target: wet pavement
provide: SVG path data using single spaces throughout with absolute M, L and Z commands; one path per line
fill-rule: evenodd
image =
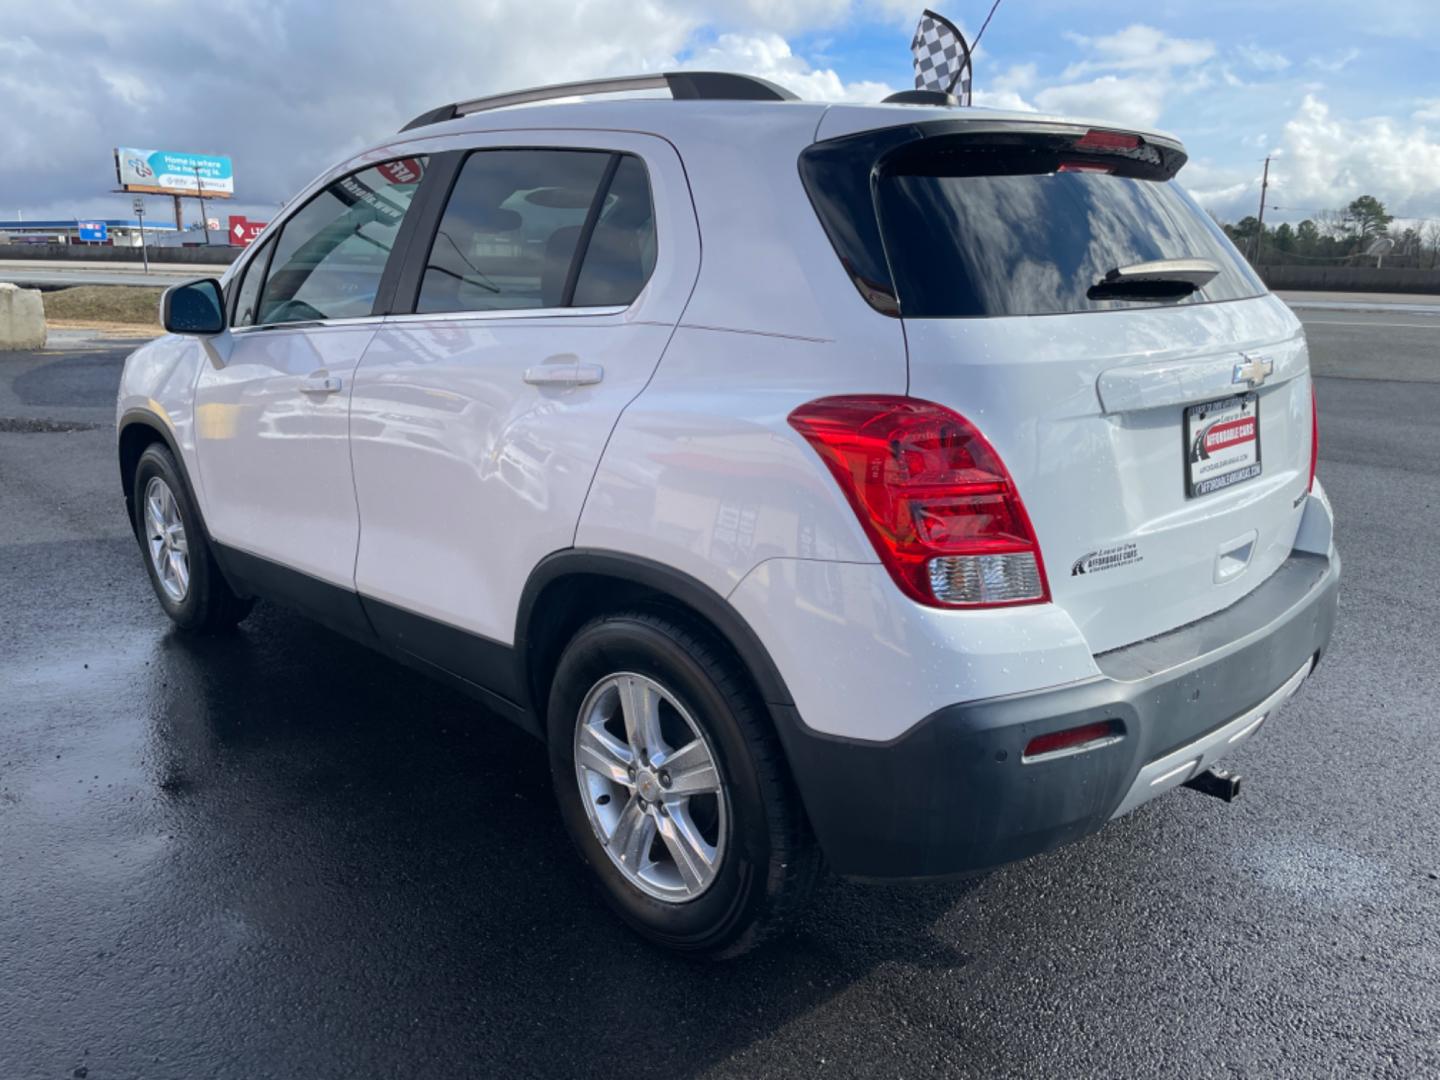
M 0 353 L 0 481 L 0 1079 L 549 1076 L 1232 1075 L 1433 1074 L 1440 1070 L 1440 664 L 1440 444 L 1438 440 L 1440 335 L 1388 327 L 1327 327 L 1316 313 L 1310 337 L 1321 379 L 1322 476 L 1336 504 L 1346 572 L 1340 626 L 1330 656 L 1295 702 L 1235 761 L 1248 786 L 1233 807 L 1184 791 L 1155 802 L 1083 842 L 970 883 L 879 889 L 829 882 L 794 935 L 723 967 L 678 962 L 637 942 L 609 916 L 572 853 L 553 810 L 540 746 L 449 692 L 279 608 L 262 604 L 234 637 L 199 640 L 173 633 L 154 602 L 119 502 L 108 412 L 123 350 L 95 343 L 38 357 Z

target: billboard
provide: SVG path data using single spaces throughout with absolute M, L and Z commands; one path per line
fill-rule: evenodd
M 104 221 L 77 221 L 78 239 L 83 242 L 108 242 L 108 224 Z
M 122 189 L 129 192 L 181 195 L 203 195 L 208 198 L 231 198 L 235 192 L 231 159 L 227 156 L 184 153 L 121 147 L 115 150 L 117 178 Z

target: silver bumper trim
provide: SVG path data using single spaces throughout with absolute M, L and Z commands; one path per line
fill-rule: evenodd
M 1283 684 L 1259 704 L 1198 739 L 1142 767 L 1125 797 L 1111 819 L 1122 816 L 1147 801 L 1177 786 L 1211 766 L 1260 729 L 1264 721 L 1283 705 L 1298 689 L 1310 672 L 1314 662 L 1312 657 Z

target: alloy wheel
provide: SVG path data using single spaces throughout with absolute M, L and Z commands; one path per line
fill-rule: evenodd
M 617 673 L 600 680 L 588 693 L 578 714 L 574 740 L 575 774 L 590 823 L 611 861 L 632 885 L 655 898 L 679 904 L 697 898 L 713 883 L 724 856 L 729 822 L 728 802 L 715 754 L 702 730 L 675 696 L 653 679 L 634 673 Z
M 174 493 L 164 479 L 156 475 L 148 481 L 145 489 L 143 506 L 147 548 L 157 579 L 168 598 L 175 603 L 182 603 L 188 594 L 190 582 L 190 567 L 188 545 L 185 529 Z

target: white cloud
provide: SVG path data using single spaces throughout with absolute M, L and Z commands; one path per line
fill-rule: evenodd
M 1001 71 L 993 77 L 979 81 L 973 90 L 972 99 L 974 106 L 1022 112 L 1034 112 L 1037 108 L 1025 97 L 1025 92 L 1037 82 L 1037 66 L 1031 62 L 1012 66 Z
M 1420 217 L 1440 213 L 1440 141 L 1430 138 L 1423 127 L 1406 129 L 1387 116 L 1354 121 L 1338 118 L 1320 99 L 1308 94 L 1294 117 L 1285 126 L 1282 141 L 1286 165 L 1277 178 L 1277 185 L 1289 200 L 1300 206 L 1339 206 L 1362 194 L 1373 194 L 1394 211 L 1401 210 Z
M 1236 52 L 1242 61 L 1249 66 L 1258 70 L 1268 72 L 1279 72 L 1292 66 L 1290 60 L 1279 52 L 1266 50 L 1252 44 L 1246 44 L 1238 47 Z
M 1246 202 L 1250 203 L 1252 214 L 1258 203 L 1260 176 L 1257 169 L 1253 177 L 1238 173 L 1234 168 L 1218 167 L 1205 159 L 1192 159 L 1184 166 L 1179 179 L 1202 206 L 1214 210 L 1227 220 L 1234 220 L 1243 215 L 1237 212 Z
M 712 44 L 696 51 L 683 65 L 692 68 L 744 71 L 779 83 L 808 100 L 878 102 L 894 91 L 884 83 L 865 81 L 845 83 L 833 69 L 814 69 L 808 62 L 794 54 L 788 42 L 777 33 L 755 35 L 723 34 Z
M 157 102 L 161 96 L 160 90 L 151 80 L 147 80 L 141 73 L 122 69 L 100 67 L 97 72 L 114 97 L 119 99 L 133 109 L 143 109 Z
M 1106 75 L 1086 83 L 1057 86 L 1038 91 L 1033 97 L 1040 110 L 1088 119 L 1092 118 L 1137 127 L 1155 127 L 1161 114 L 1164 87 L 1156 80 Z
M 1068 33 L 1063 36 L 1093 53 L 1090 58 L 1071 65 L 1064 71 L 1063 78 L 1071 79 L 1095 72 L 1112 71 L 1154 71 L 1199 64 L 1215 55 L 1215 46 L 1208 40 L 1173 38 L 1159 29 L 1141 24 L 1134 24 L 1114 34 L 1097 37 Z
M 1326 56 L 1312 56 L 1306 61 L 1307 65 L 1316 69 L 1333 74 L 1341 71 L 1361 55 L 1361 49 L 1352 47 Z
M 909 0 L 726 0 L 724 4 L 704 3 L 699 0 L 674 0 L 669 4 L 641 3 L 633 7 L 686 9 L 692 14 L 700 14 L 706 23 L 727 28 L 759 28 L 783 33 L 829 27 L 842 24 L 858 12 L 890 21 L 912 22 L 918 19 L 920 9 Z
M 1017 93 L 1023 92 L 1033 86 L 1037 79 L 1037 65 L 1033 63 L 1025 63 L 1011 66 L 987 81 L 989 85 L 1000 91 L 1013 91 Z
M 1104 120 L 1136 127 L 1156 127 L 1170 98 L 1192 94 L 1209 87 L 1215 80 L 1206 63 L 1215 56 L 1215 46 L 1208 40 L 1177 38 L 1148 25 L 1134 24 L 1114 34 L 1094 37 L 1071 33 L 1063 35 L 1087 53 L 1064 69 L 1061 82 L 1035 91 L 1029 96 L 1041 110 Z M 1071 81 L 1086 75 L 1097 76 L 1085 81 Z
M 1034 112 L 1037 108 L 1017 92 L 1008 90 L 992 91 L 977 88 L 972 91 L 972 104 L 978 107 L 1021 112 Z
M 1413 112 L 1412 116 L 1415 121 L 1421 123 L 1440 123 L 1440 98 L 1423 100 L 1418 103 L 1419 107 Z
M 1353 120 L 1336 116 L 1322 100 L 1308 93 L 1284 128 L 1272 153 L 1270 204 L 1286 208 L 1280 215 L 1283 220 L 1314 216 L 1315 211 L 1340 208 L 1362 194 L 1373 194 L 1393 212 L 1418 217 L 1440 216 L 1440 141 L 1430 137 L 1423 125 L 1408 127 L 1386 116 Z M 1202 204 L 1230 220 L 1255 212 L 1259 193 L 1260 171 L 1258 162 L 1230 169 L 1192 160 L 1179 177 Z

